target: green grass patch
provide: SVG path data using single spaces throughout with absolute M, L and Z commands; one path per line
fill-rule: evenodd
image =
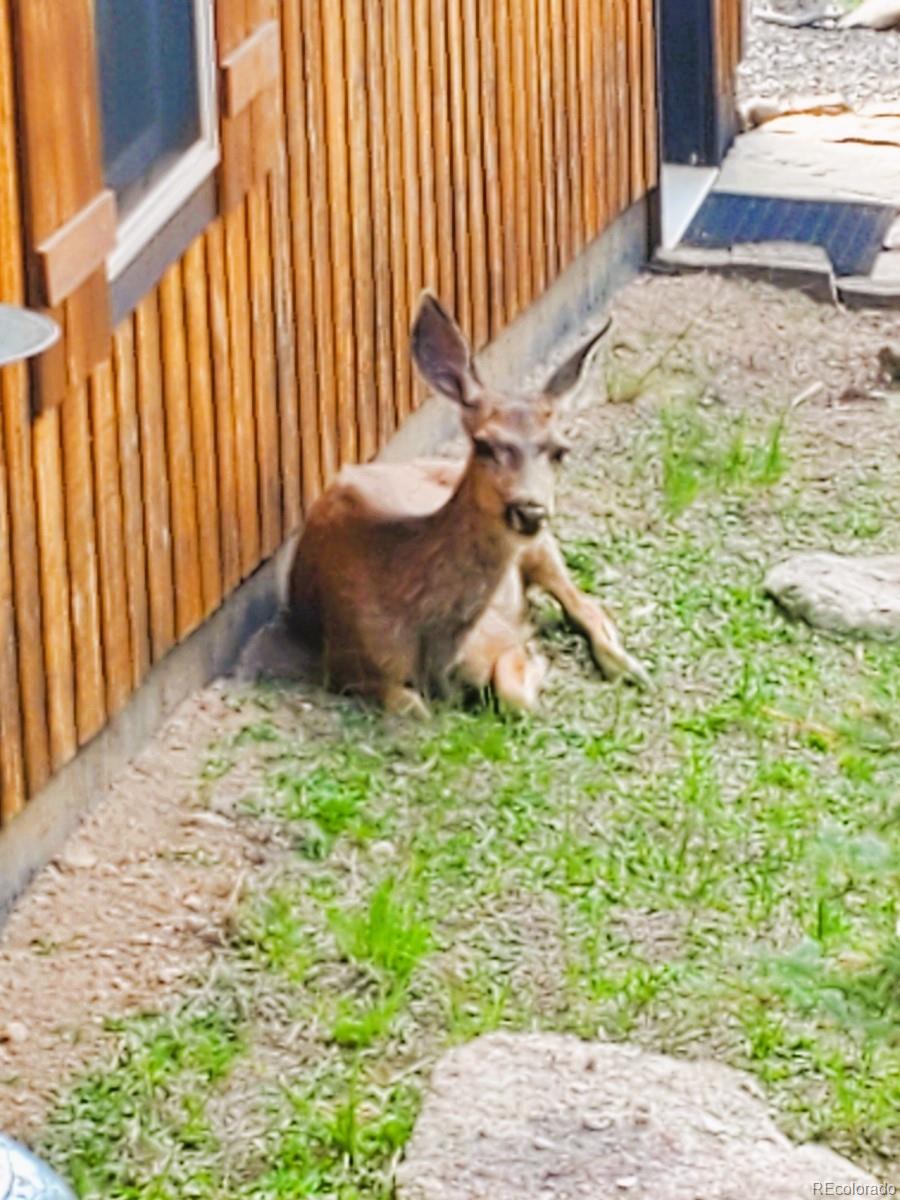
M 719 412 L 717 421 L 693 405 L 670 405 L 662 410 L 662 426 L 661 469 L 666 508 L 674 516 L 680 514 L 702 494 L 771 486 L 782 478 L 788 466 L 784 445 L 785 413 L 778 415 L 757 436 L 750 432 L 749 419 L 743 413 L 736 416 Z
M 545 627 L 554 667 L 541 714 L 528 718 L 440 707 L 427 725 L 388 721 L 351 703 L 322 706 L 312 722 L 271 719 L 294 693 L 263 688 L 244 696 L 245 731 L 211 752 L 203 786 L 208 791 L 239 757 L 257 763 L 258 798 L 246 816 L 275 824 L 291 851 L 277 878 L 267 878 L 242 902 L 225 956 L 234 973 L 229 993 L 121 1027 L 116 1060 L 88 1073 L 53 1113 L 42 1146 L 86 1198 L 269 1200 L 297 1195 L 385 1200 L 430 1068 L 445 1047 L 493 1030 L 540 1028 L 621 1039 L 672 1054 L 711 1056 L 755 1073 L 789 1135 L 824 1140 L 889 1179 L 900 1156 L 900 802 L 900 646 L 842 643 L 786 621 L 761 592 L 764 566 L 792 540 L 828 546 L 838 528 L 843 548 L 880 551 L 877 496 L 900 484 L 900 467 L 879 466 L 877 487 L 840 481 L 812 502 L 799 469 L 809 454 L 775 405 L 752 416 L 670 402 L 634 423 L 629 455 L 596 454 L 580 464 L 583 487 L 560 527 L 570 568 L 581 586 L 610 604 L 659 683 L 652 695 L 601 683 L 580 640 L 555 619 Z M 866 478 L 866 449 L 854 447 L 854 479 Z M 247 1074 L 258 1059 L 262 1066 L 249 1104 Z M 612 518 L 603 503 L 613 487 L 619 508 Z

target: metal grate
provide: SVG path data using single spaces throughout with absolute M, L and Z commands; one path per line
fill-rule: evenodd
M 874 204 L 787 199 L 716 192 L 709 195 L 692 221 L 682 241 L 686 245 L 709 248 L 729 248 L 735 245 L 780 242 L 790 242 L 821 246 L 826 251 L 837 275 L 866 275 L 870 273 L 883 246 L 885 237 L 898 212 L 897 208 Z

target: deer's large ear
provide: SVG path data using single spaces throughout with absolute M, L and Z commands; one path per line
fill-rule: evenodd
M 611 316 L 605 322 L 599 331 L 583 344 L 558 368 L 554 372 L 546 382 L 542 390 L 544 395 L 549 399 L 556 401 L 574 390 L 581 381 L 592 352 L 611 327 L 612 321 Z
M 477 405 L 482 386 L 476 371 L 469 346 L 457 325 L 432 294 L 426 291 L 421 298 L 411 334 L 411 348 L 414 361 L 425 382 L 438 392 L 465 407 Z

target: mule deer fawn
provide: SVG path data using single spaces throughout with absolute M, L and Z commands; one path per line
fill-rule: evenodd
M 426 694 L 446 695 L 451 677 L 479 687 L 492 685 L 499 700 L 517 708 L 534 707 L 547 663 L 530 650 L 525 590 L 530 583 L 548 590 L 587 637 L 598 666 L 609 677 L 624 675 L 645 683 L 644 669 L 625 650 L 614 625 L 600 607 L 574 587 L 547 524 L 554 508 L 554 468 L 568 449 L 554 423 L 557 402 L 577 385 L 590 352 L 605 329 L 558 369 L 538 394 L 515 396 L 495 392 L 482 384 L 463 334 L 433 296 L 424 294 L 412 330 L 412 355 L 421 375 L 434 390 L 456 403 L 472 448 L 467 461 L 419 460 L 396 465 L 374 463 L 346 468 L 312 507 L 289 573 L 288 618 L 296 633 L 322 649 L 327 686 L 374 697 L 390 711 L 427 715 Z

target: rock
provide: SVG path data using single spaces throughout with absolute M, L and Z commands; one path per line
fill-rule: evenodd
M 537 1200 L 546 1193 L 548 1142 L 555 1146 L 552 1195 L 559 1197 L 636 1195 L 666 1200 L 772 1200 L 775 1180 L 778 1200 L 807 1200 L 824 1180 L 834 1185 L 834 1194 L 876 1194 L 877 1181 L 823 1146 L 794 1147 L 775 1127 L 764 1104 L 747 1093 L 742 1074 L 709 1062 L 684 1062 L 614 1044 L 589 1044 L 564 1036 L 496 1034 L 450 1051 L 437 1064 L 426 1101 L 397 1177 L 397 1200 Z
M 0 1030 L 0 1042 L 4 1042 L 12 1045 L 20 1045 L 27 1041 L 29 1037 L 29 1028 L 22 1022 L 13 1020 Z
M 877 30 L 888 30 L 900 26 L 900 0 L 863 0 L 862 4 L 856 9 L 842 17 L 838 24 L 841 29 L 856 28 L 867 28 Z
M 92 870 L 97 864 L 97 857 L 88 847 L 76 844 L 65 849 L 58 859 L 59 867 L 67 871 Z
M 836 633 L 889 639 L 900 636 L 900 556 L 850 557 L 821 552 L 796 555 L 772 569 L 765 579 L 764 587 L 791 616 L 800 618 L 812 625 Z

